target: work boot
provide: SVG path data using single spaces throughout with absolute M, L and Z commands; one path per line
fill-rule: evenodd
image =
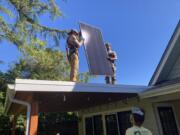
M 110 77 L 108 76 L 105 77 L 106 84 L 110 84 Z
M 116 81 L 115 77 L 112 77 L 112 84 L 114 85 Z

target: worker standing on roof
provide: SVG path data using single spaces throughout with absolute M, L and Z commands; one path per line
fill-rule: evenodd
M 107 59 L 108 59 L 110 63 L 112 68 L 113 74 L 112 76 L 108 76 L 108 74 L 105 78 L 106 82 L 106 84 L 115 84 L 116 78 L 116 69 L 115 60 L 117 60 L 117 55 L 115 51 L 112 51 L 111 44 L 109 43 L 105 43 L 106 48 L 108 56 Z
M 142 125 L 145 119 L 145 113 L 143 109 L 138 107 L 133 107 L 131 111 L 130 120 L 131 124 L 132 122 L 132 127 L 127 129 L 126 132 L 126 134 L 124 135 L 152 135 L 151 131 L 143 127 Z
M 67 46 L 66 49 L 69 62 L 71 67 L 70 76 L 70 81 L 72 81 L 76 82 L 77 80 L 79 65 L 79 63 L 78 50 L 83 43 L 84 41 L 83 37 L 82 39 L 78 31 L 74 29 L 72 29 L 68 34 L 67 42 Z

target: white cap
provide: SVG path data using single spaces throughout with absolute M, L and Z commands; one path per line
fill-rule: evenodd
M 138 107 L 133 107 L 131 110 L 132 114 L 137 114 L 143 116 L 144 116 L 144 112 Z

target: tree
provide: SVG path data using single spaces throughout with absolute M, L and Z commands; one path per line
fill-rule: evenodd
M 48 80 L 69 80 L 69 66 L 67 63 L 65 54 L 57 49 L 52 47 L 59 44 L 59 40 L 65 37 L 67 32 L 66 30 L 61 30 L 41 25 L 39 22 L 42 14 L 49 15 L 51 20 L 55 19 L 57 17 L 62 16 L 62 14 L 59 10 L 54 0 L 0 0 L 0 12 L 4 14 L 0 14 L 0 40 L 6 40 L 17 46 L 22 53 L 22 57 L 14 63 L 7 73 L 1 73 L 0 80 L 2 83 L 0 81 L 0 90 L 2 90 L 0 93 L 0 124 L 0 134 L 10 134 L 10 128 L 11 125 L 9 117 L 3 114 L 3 109 L 2 104 L 4 103 L 6 90 L 6 84 L 14 82 L 15 78 L 41 79 Z M 49 117 L 50 118 L 59 119 L 66 116 L 70 117 L 66 114 L 53 114 L 43 115 L 43 119 L 45 116 L 51 124 Z M 88 81 L 88 74 L 80 74 L 79 81 L 84 82 Z M 48 41 L 51 41 L 51 44 L 48 44 Z M 51 45 L 51 48 L 46 47 Z M 8 19 L 12 17 L 11 21 Z M 22 121 L 18 124 L 21 125 Z M 9 130 L 4 130 L 8 128 Z
M 7 83 L 10 83 L 11 81 L 10 77 L 5 73 L 0 72 L 0 134 L 5 135 L 10 135 L 11 132 L 10 131 L 11 126 L 10 117 L 8 115 L 4 114 L 4 107 L 3 107 L 5 100 L 6 93 L 7 87 Z
M 31 45 L 37 40 L 42 40 L 46 41 L 50 39 L 55 39 L 51 41 L 53 42 L 57 45 L 59 40 L 61 37 L 65 37 L 67 32 L 66 30 L 61 30 L 53 28 L 50 28 L 46 26 L 41 25 L 39 22 L 41 15 L 45 14 L 49 14 L 51 19 L 53 19 L 57 17 L 62 16 L 62 14 L 58 8 L 54 0 L 6 0 L 1 0 L 0 3 L 0 12 L 5 13 L 0 15 L 0 40 L 7 40 L 19 47 L 19 46 L 26 45 Z M 9 22 L 9 18 L 14 18 L 12 19 L 14 20 Z
M 28 46 L 26 45 L 21 48 L 22 52 L 23 52 L 22 56 L 12 67 L 9 71 L 14 77 L 19 78 L 32 79 L 51 80 L 60 80 L 65 81 L 69 80 L 69 74 L 70 68 L 68 63 L 67 65 L 66 57 L 64 53 L 55 48 L 46 48 L 45 45 L 41 45 L 41 46 L 34 44 L 35 45 Z
M 70 72 L 70 67 L 66 58 L 66 54 L 57 49 L 59 48 L 46 48 L 45 44 L 42 43 L 41 45 L 37 44 L 32 45 L 30 46 L 26 45 L 22 47 L 21 46 L 22 53 L 23 51 L 21 58 L 15 63 L 14 64 L 8 72 L 12 77 L 15 81 L 15 78 L 34 79 L 45 80 L 56 80 L 67 81 L 69 80 Z M 87 82 L 89 78 L 89 77 L 88 73 L 80 73 L 79 75 L 78 82 Z
M 30 46 L 23 46 L 21 49 L 23 53 L 22 57 L 16 62 L 8 72 L 7 74 L 13 79 L 18 78 L 34 79 L 53 80 L 65 80 L 65 81 L 69 80 L 69 76 L 70 70 L 69 64 L 67 64 L 66 55 L 55 48 L 46 48 L 44 43 L 39 44 L 35 44 Z M 39 118 L 39 129 L 38 134 L 48 135 L 48 133 L 52 133 L 53 128 L 50 131 L 50 127 L 56 127 L 59 123 L 66 121 L 72 121 L 74 122 L 78 120 L 75 114 L 74 113 L 70 114 L 66 113 L 41 113 Z M 88 80 L 88 74 L 84 73 L 81 73 L 80 76 L 79 82 L 87 82 Z M 19 131 L 22 131 L 21 128 L 19 128 Z

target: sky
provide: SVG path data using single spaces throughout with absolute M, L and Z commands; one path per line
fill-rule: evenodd
M 113 50 L 117 52 L 118 58 L 116 63 L 117 67 L 117 84 L 138 85 L 148 85 L 149 82 L 155 70 L 166 47 L 169 41 L 180 18 L 180 0 L 71 0 L 61 1 L 57 0 L 57 3 L 64 16 L 53 21 L 46 15 L 42 16 L 40 20 L 40 23 L 47 26 L 60 29 L 70 29 L 72 28 L 79 29 L 79 22 L 84 22 L 95 26 L 101 29 L 103 36 L 104 42 L 111 42 Z M 6 63 L 0 65 L 0 70 L 4 72 L 8 70 L 9 67 L 20 55 L 16 47 L 5 41 L 0 43 L 0 60 L 2 60 Z M 80 47 L 80 67 L 79 72 L 87 72 L 88 68 L 86 59 L 83 47 Z M 91 83 L 104 83 L 104 76 L 97 76 L 94 78 L 93 76 L 90 80 Z M 61 40 L 60 50 L 65 50 L 65 40 Z

